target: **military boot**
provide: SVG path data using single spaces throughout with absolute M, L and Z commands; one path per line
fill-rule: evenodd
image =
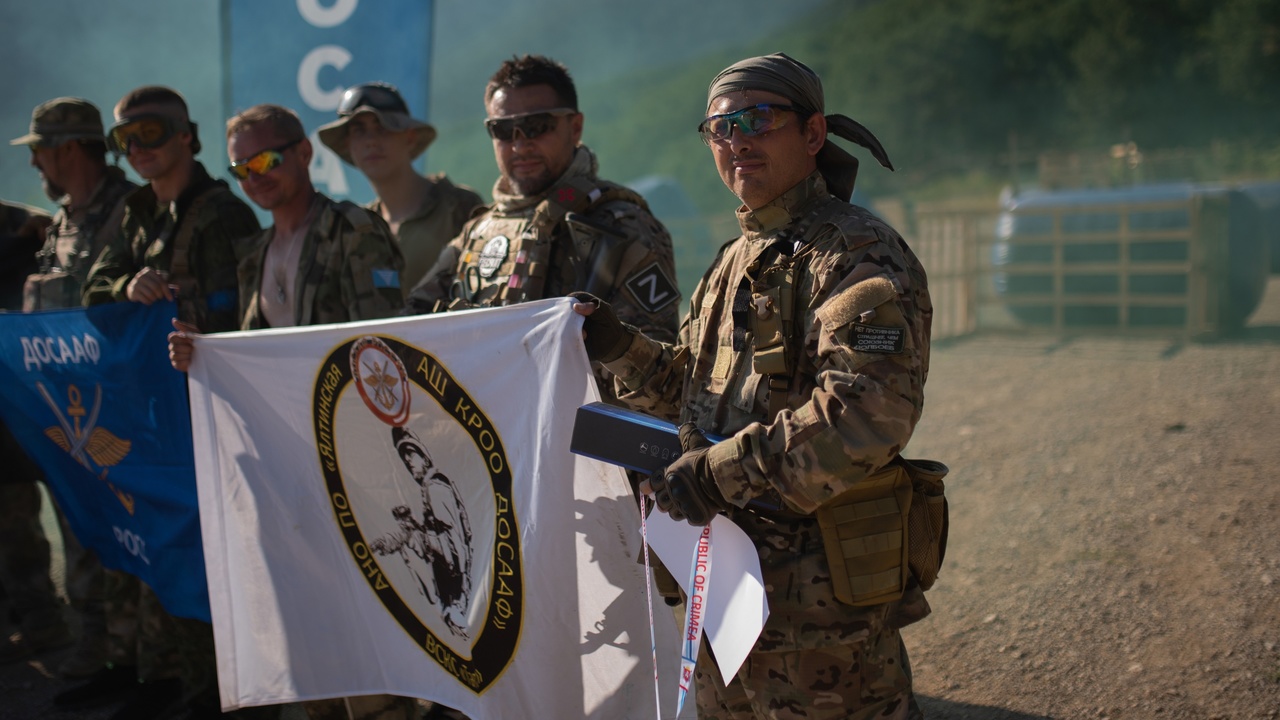
M 141 688 L 137 678 L 137 667 L 132 665 L 118 665 L 109 667 L 103 666 L 85 682 L 55 695 L 53 701 L 54 708 L 61 710 L 77 710 L 104 706 L 132 696 Z
M 112 715 L 109 720 L 150 720 L 168 717 L 183 708 L 181 681 L 176 678 L 164 678 L 139 684 L 135 695 Z

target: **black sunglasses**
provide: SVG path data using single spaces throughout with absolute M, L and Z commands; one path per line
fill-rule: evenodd
M 510 116 L 486 119 L 485 124 L 486 129 L 491 138 L 501 141 L 513 141 L 516 132 L 520 132 L 525 139 L 533 139 L 553 130 L 557 125 L 560 117 L 577 113 L 577 109 L 567 108 L 557 108 L 549 110 Z

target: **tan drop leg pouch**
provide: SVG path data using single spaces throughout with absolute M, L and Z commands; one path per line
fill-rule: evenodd
M 836 599 L 853 606 L 875 605 L 898 600 L 905 589 L 909 573 L 914 574 L 923 589 L 928 589 L 935 582 L 946 544 L 947 508 L 942 492 L 942 478 L 947 472 L 946 465 L 933 461 L 908 461 L 899 457 L 869 478 L 819 508 L 816 515 L 822 534 Z

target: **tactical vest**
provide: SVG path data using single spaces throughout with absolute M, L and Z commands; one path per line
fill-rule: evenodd
M 823 538 L 835 595 L 839 601 L 856 606 L 875 605 L 899 600 L 913 576 L 925 591 L 936 582 L 947 544 L 949 517 L 943 479 L 949 471 L 945 464 L 930 460 L 909 460 L 897 455 L 888 465 L 820 506 L 815 513 Z M 795 291 L 798 269 L 787 245 L 798 240 L 801 247 L 811 242 L 823 226 L 837 215 L 845 204 L 833 199 L 818 205 L 746 269 L 735 296 L 734 308 L 735 344 L 744 344 L 749 339 L 753 352 L 753 370 L 768 379 L 768 418 L 774 418 L 785 408 L 802 351 L 804 325 Z M 782 505 L 780 496 L 763 499 Z
M 203 208 L 223 186 L 215 183 L 198 195 L 175 222 L 174 226 L 143 248 L 134 248 L 136 265 L 143 268 L 149 259 L 160 257 L 176 228 L 176 234 L 173 238 L 168 268 L 160 268 L 167 272 L 170 283 L 178 287 L 179 314 L 181 319 L 198 325 L 204 314 L 204 298 L 197 293 L 197 283 L 190 261 L 190 248 L 199 215 Z
M 468 242 L 447 301 L 439 303 L 451 309 L 480 306 L 502 306 L 549 297 L 551 289 L 562 295 L 577 289 L 603 294 L 612 284 L 611 268 L 617 268 L 629 240 L 607 226 L 585 217 L 591 210 L 606 202 L 624 201 L 648 210 L 647 202 L 633 190 L 605 181 L 578 176 L 559 180 L 533 209 L 509 216 L 496 209 L 469 221 L 462 231 Z
M 129 194 L 126 193 L 112 206 L 87 215 L 80 227 L 88 232 L 68 266 L 61 266 L 57 257 L 57 233 L 54 225 L 50 226 L 45 245 L 35 256 L 40 270 L 26 279 L 23 292 L 23 310 L 28 312 L 33 310 L 74 308 L 82 305 L 81 295 L 90 269 L 114 232 L 119 232 Z

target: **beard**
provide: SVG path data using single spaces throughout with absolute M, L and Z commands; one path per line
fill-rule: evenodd
M 518 178 L 508 178 L 508 183 L 511 189 L 520 196 L 529 197 L 539 195 L 552 186 L 557 178 L 547 169 L 537 175 L 530 177 Z
M 67 194 L 63 188 L 50 180 L 46 177 L 42 177 L 42 185 L 43 191 L 50 200 L 56 203 L 60 202 Z

